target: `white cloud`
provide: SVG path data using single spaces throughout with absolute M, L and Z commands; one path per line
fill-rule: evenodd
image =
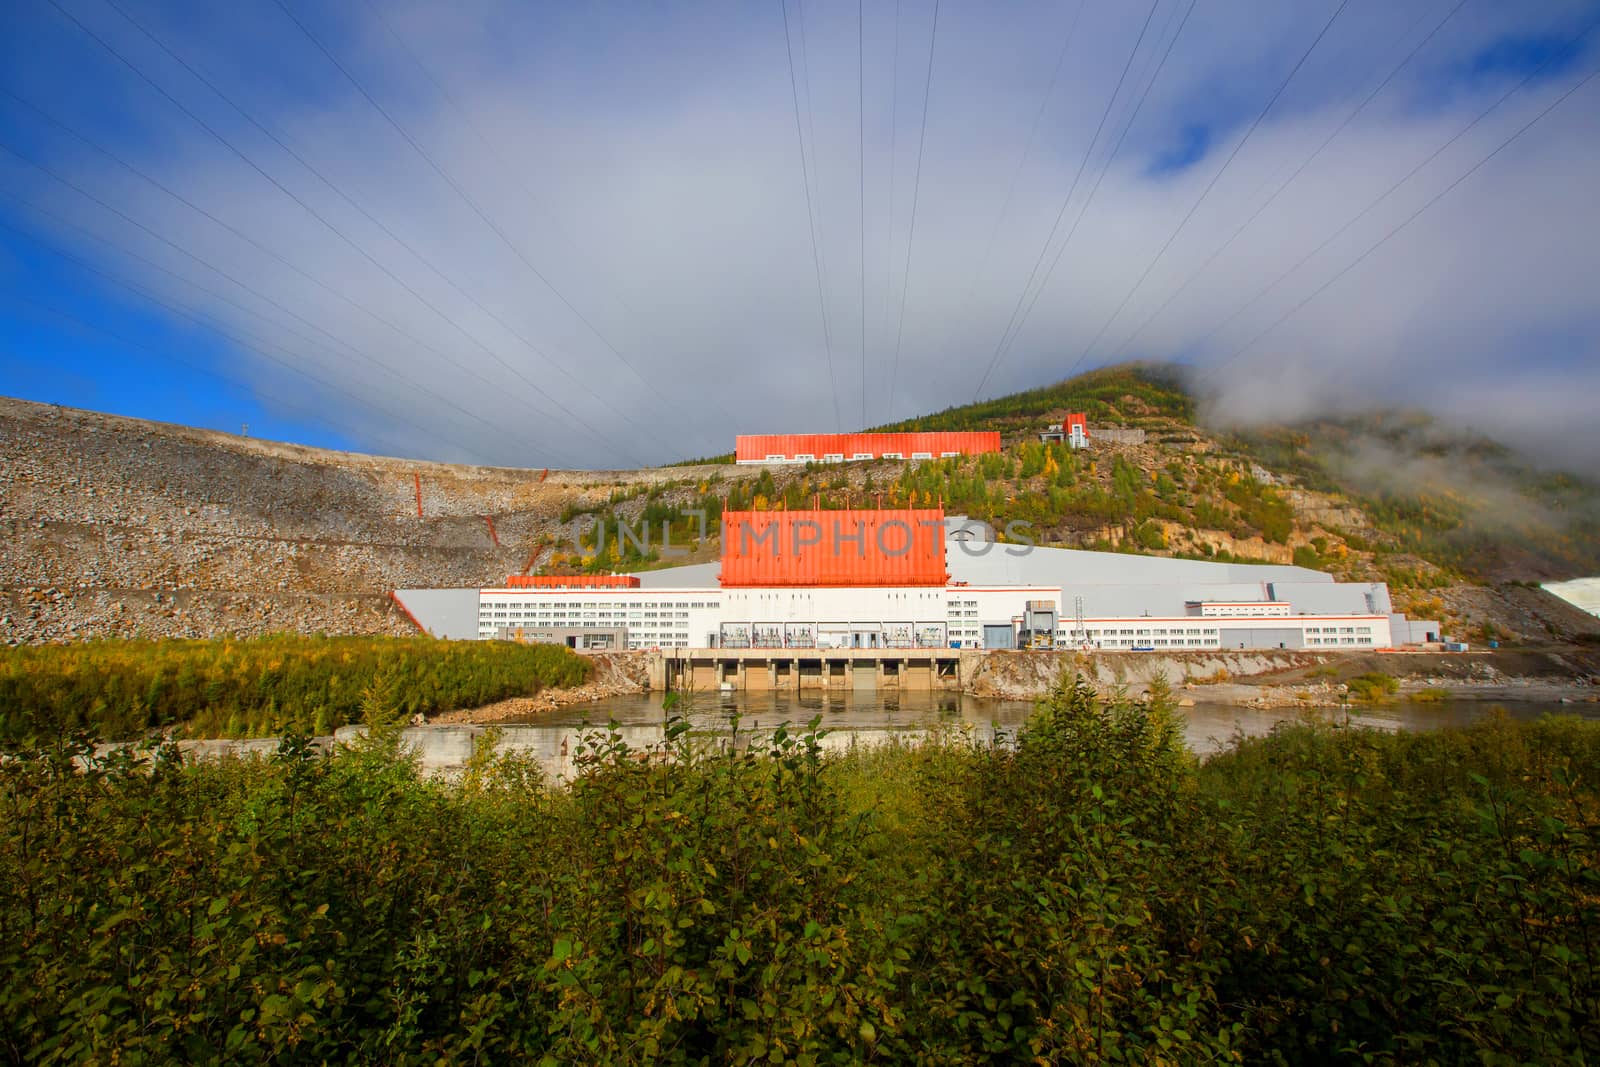
M 219 320 L 296 354 L 342 387 L 394 413 L 411 442 L 508 463 L 633 464 L 729 449 L 733 432 L 834 426 L 781 23 L 776 7 L 723 4 L 673 12 L 418 5 L 384 10 L 493 145 L 471 130 L 374 20 L 340 22 L 303 4 L 292 6 L 564 296 L 557 297 L 272 5 L 194 26 L 174 12 L 129 9 L 423 256 L 411 256 L 94 0 L 72 9 L 430 304 L 434 312 L 149 90 L 128 78 L 112 116 L 40 65 L 20 70 L 20 88 L 369 312 L 355 308 L 64 138 L 49 141 L 48 156 L 88 188 L 316 324 L 308 328 L 21 167 L 6 167 L 3 184 L 255 309 L 277 326 L 166 279 L 148 280 Z M 1222 414 L 1290 415 L 1369 404 L 1433 407 L 1575 461 L 1600 459 L 1600 431 L 1590 417 L 1600 320 L 1592 295 L 1600 244 L 1592 191 L 1600 163 L 1594 83 L 1219 375 Z M 1089 3 L 1006 217 L 995 221 L 1071 12 L 1051 5 L 942 8 L 898 375 L 888 401 L 931 10 L 903 4 L 896 104 L 891 98 L 892 32 L 888 8 L 867 12 L 866 422 L 967 402 L 993 353 L 1145 12 Z M 1354 2 L 1087 359 L 1184 356 L 1203 366 L 1228 356 L 1592 69 L 1594 50 L 1519 93 L 1326 251 L 1209 339 L 1220 322 L 1469 121 L 1523 72 L 1468 73 L 1473 57 L 1504 38 L 1570 35 L 1596 14 L 1594 4 L 1467 5 L 1408 70 L 1231 247 L 1126 347 L 1130 336 L 1451 6 Z M 1024 329 L 984 390 L 990 395 L 1055 379 L 1073 366 L 1333 7 L 1215 1 L 1198 7 Z M 806 56 L 838 406 L 846 429 L 862 423 L 860 223 L 854 5 L 806 4 Z M 232 355 L 252 377 L 301 395 L 358 437 L 394 440 L 396 427 L 241 350 Z M 27 31 L 109 77 L 114 63 L 75 33 L 45 19 Z M 1180 173 L 1149 172 L 1198 123 L 1211 130 L 1209 153 Z M 1125 96 L 1094 153 L 1062 229 L 1072 223 L 1130 106 Z M 1162 0 L 1146 47 L 1159 50 L 1181 11 Z M 1142 87 L 1153 67 L 1153 49 L 1136 60 L 1129 84 Z M 890 108 L 894 107 L 894 215 L 889 216 Z M 61 240 L 97 259 L 106 252 L 65 232 Z M 43 133 L 15 107 L 7 120 Z

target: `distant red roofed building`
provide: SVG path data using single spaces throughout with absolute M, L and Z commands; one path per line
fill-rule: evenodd
M 740 464 L 830 463 L 880 459 L 916 460 L 999 452 L 1002 444 L 998 432 L 968 431 L 935 431 L 930 432 L 882 433 L 739 435 L 736 439 L 736 462 Z
M 1065 413 L 1059 422 L 1050 424 L 1039 436 L 1042 442 L 1067 442 L 1073 449 L 1083 448 L 1087 444 L 1088 434 L 1086 413 Z
M 505 588 L 556 589 L 574 590 L 612 588 L 639 588 L 641 584 L 639 577 L 628 575 L 510 575 L 507 579 Z

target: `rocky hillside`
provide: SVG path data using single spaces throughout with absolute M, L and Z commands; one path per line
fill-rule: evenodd
M 1204 559 L 1296 563 L 1355 579 L 1388 581 L 1403 611 L 1444 621 L 1458 637 L 1536 645 L 1598 638 L 1600 622 L 1532 586 L 1533 580 L 1600 572 L 1600 546 L 1584 516 L 1600 513 L 1600 493 L 1579 480 L 1533 472 L 1493 446 L 1423 429 L 1414 417 L 1361 430 L 1335 423 L 1227 434 L 1198 426 L 1193 399 L 1170 370 L 1135 366 L 1097 371 L 1048 387 L 934 414 L 884 429 L 995 429 L 1007 444 L 1003 454 L 912 463 L 882 462 L 819 468 L 740 468 L 721 461 L 636 471 L 576 472 L 454 466 L 325 451 L 17 401 L 0 399 L 0 523 L 8 536 L 0 550 L 0 631 L 11 642 L 278 631 L 384 633 L 410 629 L 386 594 L 395 587 L 487 584 L 526 570 L 631 570 L 715 558 L 721 509 L 934 505 L 1004 526 L 1023 520 L 1037 543 Z M 1084 453 L 1038 442 L 1038 431 L 1066 410 L 1088 413 L 1092 447 Z M 642 548 L 616 542 L 617 523 L 649 527 L 654 544 Z M 666 558 L 657 550 L 663 526 L 690 555 Z M 697 510 L 705 515 L 710 538 L 699 543 Z
M 502 469 L 431 464 L 320 450 L 13 400 L 0 400 L 0 631 L 12 643 L 114 636 L 188 636 L 277 632 L 401 633 L 412 629 L 386 595 L 397 586 L 483 584 L 523 569 L 536 543 L 561 534 L 563 510 L 602 505 L 616 493 L 681 483 L 696 471 L 580 472 Z

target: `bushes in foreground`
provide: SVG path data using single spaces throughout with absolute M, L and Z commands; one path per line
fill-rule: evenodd
M 1413 736 L 1289 726 L 1198 766 L 1183 748 L 1164 702 L 1103 704 L 1078 683 L 1064 684 L 1011 743 L 985 744 L 958 737 L 827 755 L 815 734 L 779 732 L 750 746 L 692 744 L 680 722 L 656 754 L 640 754 L 605 732 L 588 739 L 572 786 L 549 788 L 534 765 L 481 754 L 460 783 L 422 781 L 386 731 L 327 759 L 293 739 L 272 761 L 186 766 L 161 757 L 151 770 L 120 761 L 73 772 L 64 749 L 16 752 L 0 769 L 0 1058 L 41 1063 L 335 1063 L 1380 1062 L 1579 1063 L 1596 1048 L 1600 974 L 1600 725 L 1560 719 Z
M 344 724 L 362 721 L 363 706 L 409 715 L 487 703 L 553 686 L 571 686 L 586 680 L 589 663 L 561 647 L 503 642 L 443 641 L 425 638 L 283 636 L 246 640 L 113 641 L 0 649 L 0 739 L 10 741 L 86 730 L 102 741 L 132 738 L 154 728 L 170 728 L 189 736 L 264 737 L 288 731 L 325 734 Z

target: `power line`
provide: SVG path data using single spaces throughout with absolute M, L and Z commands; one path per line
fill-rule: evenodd
M 266 323 L 304 343 L 316 345 L 337 359 L 333 350 L 322 345 L 224 294 L 177 273 L 101 235 L 96 234 L 44 207 L 22 198 L 13 196 L 14 201 L 25 209 L 81 234 L 152 270 L 173 278 Z M 496 433 L 505 433 L 481 416 L 458 405 L 401 372 L 396 371 L 354 347 L 346 345 L 353 354 L 376 369 L 398 378 L 406 384 Z M 173 244 L 174 249 L 248 293 L 309 326 L 316 327 L 276 301 L 205 260 Z M 59 177 L 0 141 L 0 147 L 24 162 L 61 181 Z M 98 268 L 65 252 L 54 250 L 57 255 L 96 273 L 101 273 Z M 142 229 L 148 229 L 96 198 L 87 198 Z M 290 350 L 273 342 L 267 342 L 287 354 Z M 86 195 L 69 183 L 62 182 L 82 195 Z
M 400 371 L 388 367 L 341 338 L 180 245 L 47 166 L 25 156 L 12 147 L 0 141 L 0 147 L 61 184 L 159 242 L 326 337 L 361 358 L 400 378 L 426 394 L 450 406 L 456 406 Z M 27 108 L 56 128 L 121 166 L 129 172 L 201 216 L 280 263 L 290 270 L 405 337 L 407 333 L 310 274 L 79 132 L 34 104 L 1 85 L 0 92 Z M 471 368 L 440 352 L 446 363 L 471 375 L 491 388 L 499 387 Z
M 1053 94 L 1085 5 L 1085 0 L 1078 0 L 1058 54 L 1048 83 L 1035 112 L 1025 146 L 1010 177 L 1005 194 L 966 294 L 963 307 L 969 311 L 979 281 L 991 257 L 998 234 L 1013 201 L 1017 183 L 1029 157 L 1048 104 Z
M 231 152 L 348 245 L 366 260 L 468 340 L 514 374 L 527 381 L 501 357 L 350 238 L 346 234 L 266 171 L 230 141 L 174 97 L 101 37 L 61 6 L 58 0 L 48 0 L 51 6 Z M 552 403 L 560 413 L 587 430 L 600 441 L 605 442 L 605 438 L 553 398 L 535 383 L 528 382 L 531 388 Z M 443 353 L 408 334 L 404 334 L 413 341 L 444 358 Z
M 15 292 L 7 292 L 5 296 L 14 301 L 36 308 L 87 329 L 101 334 L 123 345 L 147 352 L 159 359 L 178 363 L 203 374 L 220 378 L 251 398 L 264 398 L 290 410 L 299 411 L 319 423 L 325 421 L 322 413 L 215 368 L 196 363 L 168 350 L 159 350 L 150 345 L 140 342 L 31 297 Z M 480 454 L 469 448 L 466 454 L 476 457 Z
M 862 427 L 867 426 L 866 343 L 866 239 L 865 201 L 864 78 L 864 0 L 858 0 L 858 191 L 860 216 L 860 338 Z
M 1210 378 L 1238 358 L 1362 263 L 1372 254 L 1460 185 L 1578 91 L 1600 75 L 1599 67 L 1573 85 L 1448 185 L 1387 232 L 1311 293 L 1280 315 L 1276 320 L 1223 360 L 1209 368 L 1203 377 Z
M 452 366 L 472 376 L 490 388 L 499 388 L 498 384 L 485 377 L 479 372 L 416 338 L 401 327 L 327 284 L 276 252 L 72 127 L 34 103 L 1 85 L 0 92 L 64 133 L 105 157 L 167 196 L 255 249 L 292 272 L 402 337 L 435 354 Z M 191 254 L 165 237 L 84 190 L 59 174 L 33 160 L 32 165 L 183 254 L 193 259 Z M 347 348 L 356 351 L 352 345 L 286 308 L 288 314 Z M 249 292 L 249 287 L 228 275 L 224 276 Z
M 1243 221 L 1223 243 L 1172 292 L 1160 306 L 1150 313 L 1117 349 L 1112 358 L 1112 362 L 1129 348 L 1143 331 L 1158 317 L 1234 243 L 1321 154 L 1431 41 L 1469 0 L 1459 0 L 1452 8 L 1323 140 L 1247 219 Z
M 1119 316 L 1190 221 L 1282 95 L 1349 4 L 1350 0 L 1341 1 L 1255 118 L 1182 219 L 1124 296 L 1118 305 L 1087 344 L 1067 375 L 1071 376 L 1084 361 L 1106 331 Z
M 886 335 L 888 318 L 893 301 L 893 289 L 894 229 L 897 159 L 898 85 L 898 63 L 900 47 L 900 0 L 895 0 L 891 78 L 891 102 L 888 209 L 885 228 L 885 249 L 884 295 L 880 325 L 880 335 Z
M 1009 355 L 1033 309 L 1042 295 L 1082 222 L 1093 203 L 1103 182 L 1137 120 L 1142 108 L 1172 53 L 1198 1 L 1190 0 L 1188 7 L 1133 107 L 1110 152 L 1102 164 L 1094 182 L 1045 273 L 1029 299 L 1015 328 L 1005 342 L 1000 358 Z
M 516 182 L 529 201 L 541 207 L 547 223 L 563 238 L 570 249 L 586 259 L 600 273 L 613 298 L 629 316 L 636 320 L 642 317 L 624 296 L 623 287 L 598 259 L 591 255 L 586 256 L 579 244 L 549 209 L 532 185 L 522 175 L 524 169 L 511 162 L 497 144 L 485 134 L 469 112 L 433 72 L 373 0 L 366 0 L 366 5 L 411 61 L 484 147 L 488 149 L 502 169 L 502 173 L 518 178 Z M 735 421 L 731 412 L 713 395 L 710 400 L 718 407 L 730 425 Z
M 250 340 L 227 331 L 198 312 L 165 300 L 80 258 L 59 250 L 49 243 L 1 221 L 0 227 L 25 237 L 56 255 L 85 269 L 163 309 L 170 313 L 210 331 L 232 343 L 340 395 L 386 420 L 393 420 L 417 430 L 405 417 L 375 406 L 361 397 L 324 378 L 284 360 L 259 347 Z M 447 437 L 447 441 L 474 452 L 470 446 Z
M 488 215 L 477 202 L 377 100 L 321 40 L 296 16 L 283 0 L 273 0 L 301 32 L 428 165 L 551 293 L 648 389 L 655 388 L 605 335 L 570 301 Z
M 480 417 L 472 416 L 457 405 L 401 372 L 390 368 L 324 330 L 260 291 L 173 241 L 45 165 L 31 159 L 7 143 L 0 141 L 0 151 L 4 151 L 173 250 L 294 319 L 320 332 L 385 373 L 396 376 L 422 393 L 475 419 L 489 429 L 503 432 Z M 545 446 L 524 437 L 523 442 L 531 447 L 547 450 Z M 118 250 L 134 258 L 144 258 L 123 249 Z M 102 238 L 95 238 L 113 247 L 118 246 Z M 218 299 L 228 300 L 218 293 Z
M 426 256 L 350 196 L 281 137 L 257 119 L 245 108 L 181 56 L 164 41 L 131 15 L 115 0 L 103 1 L 169 57 L 298 163 L 309 173 L 459 295 L 466 300 L 619 419 L 623 418 L 622 414 L 499 315 L 437 268 Z M 538 388 L 519 371 L 502 361 L 504 366 L 531 388 Z
M 1092 153 L 1146 35 L 1161 0 L 1153 0 L 1139 33 L 1104 109 L 1094 134 L 1086 148 L 1072 182 L 1019 296 L 989 363 L 974 392 L 973 399 L 977 399 L 999 361 L 1004 347 L 1036 277 L 1054 239 Z
M 1469 132 L 1513 95 L 1550 67 L 1561 55 L 1559 50 L 1553 53 L 1541 64 L 1509 88 L 1448 139 L 1436 148 L 1361 210 L 1338 227 L 1325 239 L 1277 276 L 1248 300 L 1223 319 L 1199 340 L 1197 347 L 1203 347 L 1232 322 L 1304 265 L 1324 250 Z M 1567 43 L 1567 48 L 1574 48 L 1600 24 L 1600 20 L 1594 20 Z
M 913 192 L 905 264 L 903 272 L 900 305 L 889 391 L 886 417 L 892 419 L 894 399 L 903 332 L 905 309 L 909 288 L 910 269 L 915 236 L 921 172 L 931 89 L 931 81 L 935 54 L 940 4 L 939 0 L 934 0 L 933 13 L 916 166 L 914 172 Z
M 813 99 L 809 74 L 809 44 L 804 0 L 796 0 L 797 15 L 800 32 L 799 39 L 800 83 L 804 99 L 806 136 L 811 147 L 809 157 L 811 179 L 817 198 L 815 209 L 816 229 L 818 237 L 821 268 L 824 279 L 828 276 L 826 231 L 824 226 L 823 193 L 824 184 L 821 178 L 818 147 L 819 142 L 815 131 Z
M 808 228 L 816 277 L 819 308 L 824 334 L 836 430 L 842 430 L 838 395 L 822 272 L 810 187 L 810 180 L 805 161 L 805 141 L 802 131 L 799 102 L 799 91 L 796 79 L 786 0 L 779 0 L 783 16 L 786 48 L 794 107 L 795 123 L 802 166 L 802 177 L 806 200 Z

